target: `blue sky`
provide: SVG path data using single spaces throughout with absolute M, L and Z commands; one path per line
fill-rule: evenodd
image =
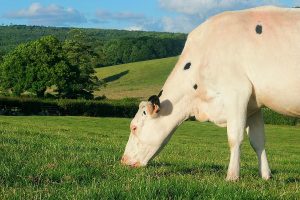
M 287 7 L 291 7 L 300 5 L 300 0 L 264 0 L 260 1 L 254 0 L 51 0 L 37 0 L 33 1 L 29 0 L 0 0 L 0 23 L 5 25 L 12 24 L 36 25 L 66 27 L 80 27 L 101 28 L 135 30 L 157 31 L 180 32 L 188 32 L 190 31 L 210 16 L 226 10 L 234 10 L 264 5 L 277 5 Z

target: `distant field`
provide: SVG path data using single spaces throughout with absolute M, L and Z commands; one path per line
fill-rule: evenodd
M 96 96 L 105 95 L 110 99 L 120 99 L 128 97 L 135 97 L 144 99 L 154 94 L 158 94 L 169 74 L 174 67 L 178 58 L 179 57 L 173 57 L 169 58 L 166 58 L 126 64 L 108 67 L 96 69 L 98 77 L 107 81 L 107 86 L 99 91 L 94 92 Z
M 263 181 L 258 177 L 256 157 L 250 146 L 248 141 L 244 141 L 242 148 L 241 180 L 233 183 L 224 181 L 229 158 L 225 129 L 217 127 L 209 123 L 186 122 L 178 129 L 168 145 L 156 159 L 147 168 L 135 169 L 120 165 L 119 161 L 128 138 L 130 119 L 106 118 L 71 117 L 8 117 L 0 116 L 0 199 L 127 199 L 249 199 L 300 199 L 300 151 L 299 147 L 300 135 L 300 127 L 276 126 L 266 125 L 267 139 L 267 150 L 273 177 L 270 181 Z

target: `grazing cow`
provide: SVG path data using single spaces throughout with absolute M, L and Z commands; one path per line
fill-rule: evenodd
M 210 121 L 220 126 L 227 127 L 227 132 L 230 149 L 230 161 L 226 180 L 235 180 L 239 178 L 240 160 L 240 147 L 245 129 L 249 136 L 250 142 L 258 157 L 260 175 L 265 179 L 269 179 L 271 175 L 264 146 L 265 142 L 264 125 L 261 111 L 261 107 L 265 106 L 279 113 L 296 117 L 300 117 L 300 10 L 265 6 L 246 10 L 222 13 L 209 19 L 190 33 L 178 62 L 165 83 L 159 95 L 150 97 L 148 101 L 141 102 L 137 113 L 130 125 L 131 132 L 121 163 L 135 167 L 144 166 L 153 159 L 168 141 L 175 130 L 181 123 L 193 115 L 200 121 Z

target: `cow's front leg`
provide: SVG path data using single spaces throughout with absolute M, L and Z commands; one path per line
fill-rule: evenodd
M 243 138 L 243 134 L 245 126 L 243 126 L 243 122 L 240 122 L 243 120 L 237 120 L 235 125 L 228 125 L 227 123 L 227 128 L 228 140 L 230 148 L 230 161 L 227 174 L 227 180 L 232 181 L 236 180 L 239 178 L 240 164 L 240 148 Z
M 246 124 L 248 98 L 244 98 L 244 99 L 241 98 L 236 95 L 236 97 L 232 99 L 231 100 L 227 109 L 227 130 L 228 140 L 230 148 L 230 161 L 227 174 L 227 180 L 232 181 L 237 180 L 239 177 L 240 165 L 240 147 L 242 142 Z
M 265 145 L 265 141 L 264 124 L 262 114 L 260 109 L 259 111 L 254 114 L 247 119 L 247 125 L 248 127 L 247 132 L 249 136 L 251 146 L 255 151 L 257 155 L 258 159 L 259 167 L 259 171 L 262 178 L 267 180 L 271 178 L 271 174 L 268 163 L 264 145 Z

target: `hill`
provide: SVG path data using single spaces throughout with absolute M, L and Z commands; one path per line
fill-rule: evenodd
M 175 33 L 157 32 L 134 31 L 118 30 L 95 29 L 89 28 L 75 28 L 78 30 L 85 36 L 85 44 L 91 47 L 98 56 L 96 67 L 120 64 L 145 60 L 175 56 L 181 52 L 186 39 L 186 34 Z M 13 25 L 11 26 L 0 26 L 0 61 L 2 56 L 6 54 L 20 44 L 26 42 L 39 39 L 44 36 L 52 35 L 62 41 L 63 41 L 70 35 L 68 34 L 73 28 L 31 26 L 17 25 Z
M 131 97 L 145 99 L 150 96 L 154 94 L 158 94 L 169 74 L 175 65 L 178 57 L 171 57 L 169 58 L 160 59 L 138 62 L 125 64 L 107 67 L 97 69 L 96 71 L 99 78 L 104 79 L 107 84 L 105 88 L 101 88 L 101 90 L 94 92 L 96 96 L 104 95 L 110 99 L 121 99 L 127 97 Z
M 66 38 L 69 31 L 75 29 L 73 28 L 61 27 L 49 27 L 37 26 L 15 25 L 9 26 L 0 26 L 0 51 L 8 51 L 15 47 L 21 43 L 38 39 L 43 36 L 52 35 L 62 40 Z M 118 30 L 104 29 L 86 28 L 74 28 L 82 31 L 89 37 L 95 40 L 99 40 L 106 41 L 113 39 L 128 38 L 151 37 L 158 38 L 173 38 L 184 39 L 186 38 L 186 34 L 177 33 L 157 32 L 136 31 Z

